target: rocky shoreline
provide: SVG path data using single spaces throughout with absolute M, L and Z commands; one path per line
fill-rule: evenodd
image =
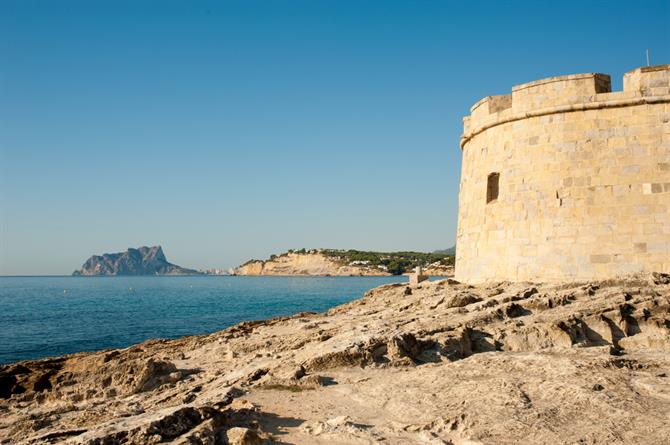
M 10 364 L 0 367 L 0 443 L 127 444 L 226 444 L 286 443 L 297 444 L 470 444 L 667 443 L 670 428 L 670 276 L 655 274 L 614 281 L 546 285 L 525 283 L 470 286 L 447 279 L 415 285 L 393 284 L 371 290 L 362 298 L 320 314 L 304 313 L 289 317 L 243 323 L 210 335 L 150 341 L 128 348 Z

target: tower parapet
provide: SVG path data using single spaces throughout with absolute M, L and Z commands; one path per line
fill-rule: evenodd
M 555 281 L 612 277 L 631 272 L 652 271 L 670 272 L 670 65 L 637 68 L 625 74 L 623 91 L 612 92 L 609 74 L 590 73 L 548 78 L 515 86 L 510 94 L 485 97 L 472 107 L 470 116 L 465 118 L 461 146 L 463 153 L 457 241 L 456 279 L 473 282 L 489 280 L 532 280 Z
M 494 126 L 530 117 L 583 110 L 626 106 L 635 104 L 654 103 L 670 94 L 670 64 L 638 68 L 625 74 L 623 91 L 611 92 L 610 76 L 606 74 L 590 73 L 553 77 L 530 82 L 514 86 L 511 94 L 484 97 L 472 106 L 470 116 L 464 118 L 464 130 L 461 140 L 461 148 L 473 136 Z

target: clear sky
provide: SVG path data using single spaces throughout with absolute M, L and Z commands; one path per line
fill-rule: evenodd
M 185 267 L 229 267 L 291 248 L 341 248 L 430 251 L 451 246 L 455 240 L 462 120 L 474 102 L 487 95 L 508 93 L 512 85 L 545 77 L 582 72 L 611 73 L 615 90 L 621 88 L 622 73 L 645 64 L 645 49 L 650 48 L 652 64 L 670 63 L 670 2 L 666 1 L 340 1 L 67 1 L 0 0 L 0 274 L 69 274 L 91 254 L 120 251 L 132 246 L 161 244 L 169 260 Z

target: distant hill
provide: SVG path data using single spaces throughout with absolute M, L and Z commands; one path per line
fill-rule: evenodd
M 456 247 L 455 245 L 451 247 L 451 248 L 439 250 L 436 250 L 432 253 L 437 254 L 441 254 L 451 256 L 455 256 L 456 252 Z
M 453 257 L 445 254 L 417 252 L 381 252 L 350 250 L 324 249 L 301 250 L 293 250 L 277 255 L 271 255 L 268 260 L 251 260 L 233 270 L 236 275 L 328 275 L 337 276 L 360 275 L 366 276 L 397 275 L 410 271 L 417 266 L 423 266 L 429 275 L 451 275 L 453 271 Z
M 198 271 L 181 267 L 168 262 L 162 250 L 161 246 L 155 246 L 149 247 L 143 246 L 139 248 L 129 248 L 127 251 L 118 253 L 108 253 L 101 255 L 93 255 L 83 264 L 81 268 L 73 273 L 73 275 L 92 276 L 96 276 L 107 275 L 111 276 L 122 275 L 192 275 L 201 274 Z

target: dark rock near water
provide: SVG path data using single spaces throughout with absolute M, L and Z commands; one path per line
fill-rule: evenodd
M 74 272 L 73 275 L 83 275 L 87 276 L 96 275 L 188 275 L 201 274 L 198 271 L 181 267 L 168 262 L 160 246 L 149 247 L 143 246 L 137 249 L 131 248 L 124 252 L 99 255 L 93 255 L 83 264 L 82 268 Z

